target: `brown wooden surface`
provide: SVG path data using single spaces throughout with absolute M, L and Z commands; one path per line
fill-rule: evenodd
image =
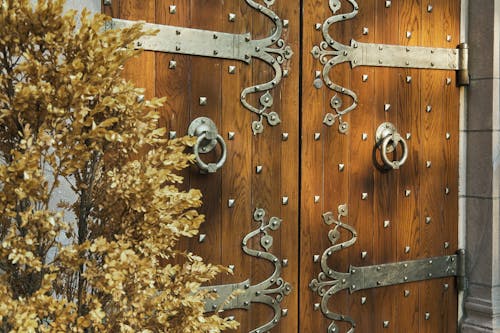
M 336 212 L 338 204 L 348 203 L 349 216 L 342 220 L 357 229 L 359 239 L 352 247 L 339 251 L 332 260 L 332 267 L 346 273 L 349 264 L 361 266 L 451 254 L 457 249 L 458 175 L 458 122 L 459 90 L 455 85 L 453 72 L 392 68 L 349 67 L 342 64 L 329 75 L 334 81 L 356 92 L 360 101 L 358 107 L 343 119 L 350 123 L 348 135 L 338 134 L 336 123 L 331 129 L 321 123 L 325 112 L 334 112 L 329 106 L 329 100 L 335 94 L 326 88 L 316 89 L 312 85 L 315 70 L 322 70 L 322 66 L 308 52 L 322 40 L 321 32 L 314 29 L 314 23 L 322 23 L 332 14 L 327 1 L 305 0 L 304 5 L 303 46 L 302 114 L 301 229 L 301 275 L 311 272 L 311 279 L 316 277 L 321 266 L 312 262 L 312 255 L 322 253 L 330 245 L 327 240 L 328 227 L 322 225 L 320 214 L 326 211 Z M 331 310 L 354 318 L 357 323 L 356 332 L 455 332 L 457 320 L 457 295 L 453 278 L 355 292 L 351 296 L 342 291 L 330 301 Z M 385 1 L 359 1 L 360 13 L 352 20 L 340 22 L 330 28 L 330 33 L 333 38 L 347 45 L 351 38 L 361 42 L 442 47 L 456 47 L 459 35 L 459 1 L 392 1 L 390 8 L 385 8 Z M 385 121 L 393 122 L 403 136 L 410 132 L 408 161 L 400 170 L 385 172 L 378 171 L 371 159 L 376 128 Z M 301 332 L 326 332 L 329 321 L 313 310 L 313 303 L 320 303 L 320 298 L 309 291 L 306 281 L 301 278 L 301 305 L 307 311 L 301 311 Z M 311 204 L 310 197 L 319 192 L 325 199 L 321 206 Z M 315 132 L 322 132 L 321 143 L 311 140 Z M 351 12 L 351 6 L 343 0 L 341 12 Z M 337 163 L 346 163 L 345 173 L 338 173 Z M 340 332 L 347 332 L 348 325 L 339 324 Z M 453 77 L 453 84 L 445 85 L 446 77 Z M 430 114 L 425 111 L 426 105 L 433 105 Z M 390 111 L 384 111 L 384 104 L 391 104 Z M 426 216 L 432 216 L 431 224 L 425 223 Z M 368 81 L 362 82 L 362 74 L 368 74 Z M 362 250 L 368 253 L 365 259 L 360 258 Z M 368 193 L 367 200 L 361 200 L 362 193 Z M 445 140 L 446 132 L 451 133 L 451 140 Z M 389 321 L 388 329 L 383 328 L 383 321 Z M 426 8 L 430 3 L 434 9 L 429 13 Z M 445 42 L 448 34 L 452 36 L 452 42 Z M 361 305 L 361 297 L 367 297 L 366 303 Z M 444 283 L 450 284 L 447 292 L 443 287 Z M 390 221 L 390 225 L 384 229 L 385 220 Z M 367 142 L 362 140 L 363 133 L 367 134 Z M 412 32 L 411 38 L 406 37 L 407 30 Z M 407 75 L 412 77 L 411 83 L 406 82 Z M 430 168 L 425 167 L 428 160 L 432 163 Z M 445 187 L 449 187 L 450 193 L 445 195 Z M 368 34 L 362 33 L 364 27 L 368 28 Z M 406 189 L 411 191 L 410 196 L 405 196 Z M 445 242 L 449 242 L 449 249 L 444 248 Z M 425 313 L 431 314 L 426 321 Z
M 271 233 L 275 240 L 270 251 L 280 258 L 288 258 L 288 266 L 283 269 L 282 277 L 296 289 L 282 301 L 282 308 L 288 309 L 288 315 L 273 332 L 292 332 L 298 330 L 298 276 L 299 254 L 297 250 L 299 221 L 298 216 L 299 193 L 298 189 L 299 115 L 298 91 L 299 85 L 299 56 L 282 64 L 291 73 L 272 93 L 275 101 L 273 111 L 278 112 L 283 122 L 280 126 L 272 127 L 267 124 L 263 134 L 254 136 L 251 129 L 251 122 L 259 119 L 240 104 L 240 94 L 244 88 L 270 80 L 274 75 L 272 68 L 256 59 L 250 65 L 237 61 L 147 51 L 127 65 L 125 75 L 139 86 L 147 88 L 146 96 L 167 96 L 167 101 L 162 109 L 162 124 L 179 136 L 186 135 L 189 124 L 193 119 L 202 116 L 212 118 L 227 143 L 228 155 L 226 165 L 216 173 L 208 175 L 200 174 L 195 165 L 185 175 L 185 187 L 200 188 L 204 196 L 201 212 L 207 216 L 199 232 L 207 236 L 203 243 L 198 243 L 198 237 L 182 242 L 181 246 L 203 256 L 206 261 L 226 266 L 235 265 L 234 274 L 220 276 L 210 284 L 238 283 L 249 278 L 254 285 L 267 278 L 274 271 L 267 261 L 248 256 L 241 249 L 242 239 L 259 225 L 252 219 L 255 208 L 266 209 L 267 217 L 276 216 L 283 219 L 281 229 Z M 114 0 L 111 6 L 104 6 L 105 13 L 114 17 L 163 24 L 234 33 L 251 33 L 253 39 L 268 37 L 273 27 L 270 20 L 257 12 L 242 1 L 184 0 L 171 1 Z M 241 325 L 238 331 L 247 332 L 269 321 L 272 311 L 268 307 L 253 304 L 250 311 L 240 310 L 227 311 L 223 316 L 234 315 Z M 299 0 L 280 3 L 271 8 L 283 19 L 299 22 Z M 284 39 L 298 54 L 300 25 L 292 25 L 284 30 Z M 213 161 L 221 155 L 218 147 L 216 152 L 202 157 L 206 161 Z M 201 106 L 198 99 L 203 96 L 208 100 L 207 106 Z M 231 23 L 228 19 L 229 12 L 236 14 L 236 20 Z M 281 141 L 282 132 L 289 132 L 288 141 Z M 263 173 L 257 174 L 255 170 L 257 165 L 263 165 Z M 176 14 L 170 14 L 169 5 L 176 5 Z M 169 69 L 169 63 L 173 60 L 177 63 L 176 69 Z M 228 66 L 236 66 L 236 73 L 230 74 L 228 70 Z M 261 247 L 257 241 L 252 241 L 249 246 L 255 248 Z M 228 208 L 228 199 L 235 199 L 234 207 Z M 234 140 L 228 140 L 228 132 L 235 132 Z M 283 196 L 289 197 L 288 205 L 282 205 Z M 257 103 L 258 99 L 252 96 L 253 101 Z
M 146 96 L 167 96 L 167 101 L 162 109 L 162 123 L 180 136 L 185 134 L 190 121 L 202 115 L 214 120 L 228 147 L 228 157 L 225 166 L 214 175 L 201 175 L 195 166 L 185 173 L 185 186 L 202 189 L 204 196 L 203 212 L 207 218 L 200 231 L 207 235 L 205 242 L 199 243 L 197 238 L 183 242 L 183 246 L 214 263 L 235 266 L 234 276 L 219 276 L 213 284 L 235 283 L 250 278 L 253 285 L 268 277 L 273 268 L 267 262 L 247 256 L 241 249 L 241 239 L 258 225 L 252 218 L 255 208 L 265 208 L 268 217 L 275 216 L 284 219 L 281 228 L 272 234 L 274 238 L 273 253 L 289 262 L 281 274 L 295 289 L 281 304 L 289 313 L 272 332 L 326 332 L 329 322 L 313 305 L 321 300 L 309 288 L 309 283 L 320 272 L 320 265 L 313 262 L 313 256 L 322 254 L 330 245 L 327 235 L 330 228 L 323 223 L 322 214 L 329 211 L 337 215 L 337 206 L 348 204 L 349 215 L 341 221 L 357 228 L 358 240 L 355 245 L 332 256 L 330 264 L 335 270 L 347 272 L 350 265 L 361 266 L 451 254 L 458 248 L 458 145 L 459 91 L 455 84 L 455 72 L 391 68 L 350 67 L 346 64 L 336 66 L 329 75 L 337 83 L 356 92 L 361 102 L 356 109 L 342 119 L 351 125 L 348 134 L 338 133 L 338 121 L 331 128 L 322 124 L 325 114 L 332 111 L 329 100 L 336 94 L 325 87 L 315 89 L 316 72 L 324 68 L 309 52 L 323 40 L 322 33 L 313 27 L 332 15 L 327 0 L 277 0 L 271 8 L 281 17 L 290 21 L 282 36 L 294 50 L 294 57 L 282 66 L 291 72 L 272 93 L 275 100 L 273 110 L 279 113 L 282 123 L 274 128 L 265 124 L 264 134 L 253 136 L 250 126 L 255 116 L 241 106 L 239 98 L 243 88 L 268 81 L 274 74 L 270 66 L 255 60 L 251 65 L 236 61 L 160 53 L 146 52 L 127 66 L 126 76 L 147 89 Z M 457 322 L 457 300 L 454 279 L 450 278 L 349 293 L 344 291 L 333 297 L 329 305 L 333 311 L 353 317 L 357 323 L 356 332 L 455 332 Z M 443 47 L 455 47 L 458 42 L 460 5 L 458 0 L 428 1 L 413 0 L 395 1 L 387 9 L 384 1 L 359 1 L 360 11 L 355 19 L 335 24 L 329 33 L 336 39 L 347 45 L 352 38 L 362 42 Z M 133 0 L 113 0 L 113 6 L 103 8 L 106 13 L 115 17 L 234 33 L 252 32 L 253 39 L 267 37 L 272 27 L 271 22 L 242 1 L 190 0 L 155 1 Z M 373 159 L 375 129 L 384 121 L 393 122 L 403 136 L 410 132 L 408 161 L 399 171 L 382 172 L 375 167 Z M 247 332 L 268 321 L 271 315 L 269 308 L 254 305 L 250 311 L 239 310 L 229 311 L 223 315 L 234 315 L 241 324 L 239 332 Z M 199 106 L 200 96 L 209 98 L 206 106 Z M 203 157 L 207 161 L 217 159 L 218 152 Z M 236 22 L 228 22 L 228 13 L 236 13 Z M 342 0 L 343 12 L 352 10 L 347 2 Z M 237 66 L 235 74 L 228 74 L 229 65 Z M 171 4 L 178 6 L 175 14 L 168 13 Z M 347 332 L 348 325 L 339 323 L 340 332 Z M 235 207 L 228 208 L 228 199 L 236 199 Z M 168 69 L 171 59 L 177 62 L 176 69 Z M 290 134 L 287 142 L 280 139 L 283 132 Z M 261 174 L 256 173 L 256 165 L 264 166 Z M 228 140 L 228 132 L 235 132 L 234 140 Z M 383 321 L 390 321 L 389 329 L 383 329 Z M 285 195 L 290 199 L 286 206 L 281 201 Z M 350 99 L 339 95 L 346 106 Z M 384 104 L 391 104 L 390 111 L 384 111 Z M 425 223 L 426 215 L 432 218 L 430 225 Z M 432 13 L 427 11 L 427 4 L 433 4 Z M 367 82 L 362 81 L 362 74 L 370 76 Z M 367 302 L 362 306 L 360 297 L 367 297 Z M 424 111 L 427 105 L 433 106 L 430 113 Z M 360 258 L 362 250 L 368 253 L 365 259 Z M 364 26 L 370 30 L 366 36 L 362 33 Z M 446 85 L 446 77 L 452 78 L 452 84 Z M 339 171 L 339 164 L 345 164 L 345 171 Z M 367 200 L 361 200 L 362 193 L 368 193 Z M 452 42 L 445 41 L 447 34 L 452 36 Z M 406 31 L 412 31 L 411 39 L 406 37 Z M 314 140 L 315 132 L 320 134 L 320 140 Z M 413 77 L 410 84 L 405 81 L 407 76 Z M 386 219 L 391 224 L 384 229 Z

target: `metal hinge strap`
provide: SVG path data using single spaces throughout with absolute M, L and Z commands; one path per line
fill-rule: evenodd
M 316 279 L 311 280 L 310 288 L 321 297 L 321 303 L 317 303 L 314 308 L 321 311 L 325 317 L 331 320 L 327 333 L 340 332 L 336 322 L 341 321 L 349 323 L 352 329 L 347 332 L 352 333 L 356 324 L 354 319 L 348 316 L 331 311 L 329 307 L 331 303 L 330 299 L 340 291 L 347 290 L 351 293 L 362 290 L 446 277 L 457 277 L 457 288 L 461 291 L 465 290 L 467 284 L 465 272 L 465 250 L 459 250 L 456 254 L 444 256 L 377 265 L 359 267 L 351 266 L 347 273 L 337 271 L 330 266 L 331 258 L 335 253 L 354 245 L 358 237 L 356 230 L 351 226 L 342 222 L 342 217 L 346 217 L 348 210 L 346 205 L 339 205 L 337 219 L 331 211 L 323 214 L 325 224 L 335 227 L 327 234 L 332 245 L 324 251 L 320 260 L 320 254 L 313 260 L 321 262 L 321 270 Z M 341 230 L 350 232 L 350 238 L 341 236 Z
M 159 31 L 155 36 L 144 36 L 135 42 L 134 47 L 146 50 L 233 60 L 250 63 L 252 59 L 258 59 L 269 65 L 274 71 L 274 76 L 271 80 L 245 88 L 240 95 L 240 102 L 248 110 L 258 116 L 258 120 L 253 121 L 251 126 L 254 134 L 261 134 L 264 128 L 263 122 L 264 118 L 270 126 L 277 126 L 281 121 L 277 112 L 269 110 L 273 107 L 273 98 L 270 92 L 278 86 L 283 78 L 288 75 L 288 69 L 284 69 L 283 63 L 292 57 L 293 53 L 291 48 L 282 37 L 283 30 L 288 23 L 280 18 L 270 7 L 274 4 L 276 0 L 264 0 L 265 6 L 253 0 L 243 0 L 252 8 L 271 20 L 274 26 L 270 33 L 267 37 L 259 39 L 252 39 L 250 33 L 237 34 L 149 23 L 144 23 L 144 29 Z M 113 19 L 106 23 L 106 30 L 130 27 L 139 22 L 119 19 Z M 259 103 L 251 102 L 249 95 L 257 94 Z

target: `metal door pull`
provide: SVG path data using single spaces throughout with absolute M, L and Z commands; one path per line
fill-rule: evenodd
M 197 136 L 198 138 L 193 148 L 197 164 L 202 172 L 210 173 L 214 173 L 224 165 L 227 157 L 227 147 L 223 138 L 218 132 L 216 125 L 211 119 L 204 117 L 200 117 L 192 121 L 188 129 L 188 134 L 191 136 Z M 205 163 L 201 158 L 200 154 L 204 154 L 210 152 L 215 148 L 218 143 L 221 147 L 221 158 L 215 163 Z

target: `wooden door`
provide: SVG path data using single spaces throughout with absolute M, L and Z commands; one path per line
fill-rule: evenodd
M 227 161 L 216 173 L 202 174 L 195 164 L 185 175 L 184 186 L 202 190 L 204 203 L 201 211 L 207 218 L 200 230 L 200 236 L 182 245 L 211 263 L 234 267 L 234 275 L 222 275 L 210 283 L 217 286 L 237 284 L 244 290 L 247 283 L 251 288 L 267 280 L 271 286 L 253 290 L 254 294 L 238 304 L 250 310 L 227 310 L 222 316 L 234 316 L 240 323 L 240 332 L 247 332 L 276 326 L 272 332 L 297 332 L 298 314 L 298 231 L 299 119 L 299 66 L 298 57 L 292 62 L 285 58 L 280 67 L 282 79 L 277 88 L 254 92 L 254 88 L 276 79 L 272 64 L 250 58 L 250 62 L 214 57 L 193 56 L 188 54 L 145 51 L 141 56 L 127 65 L 126 75 L 139 86 L 146 88 L 147 96 L 167 96 L 167 101 L 162 110 L 164 124 L 172 135 L 181 136 L 187 135 L 190 122 L 199 117 L 207 117 L 214 122 L 227 147 Z M 110 6 L 104 6 L 105 13 L 116 18 L 212 31 L 209 40 L 219 33 L 248 34 L 252 41 L 268 38 L 278 26 L 257 7 L 257 1 L 188 0 L 157 1 L 149 0 L 113 0 Z M 299 0 L 277 1 L 269 7 L 262 2 L 268 14 L 274 13 L 280 17 L 279 25 L 287 45 L 297 54 L 299 47 Z M 253 106 L 262 107 L 260 100 L 268 90 L 275 103 L 265 112 L 276 112 L 282 122 L 273 127 L 263 118 L 263 133 L 253 135 L 252 123 L 259 120 L 259 116 L 245 108 L 239 97 L 247 87 L 253 89 L 245 98 Z M 248 241 L 247 248 L 263 252 L 262 256 L 246 254 L 242 247 L 243 238 L 261 227 L 261 223 L 254 219 L 254 214 L 258 208 L 265 210 L 264 222 L 268 223 L 273 216 L 282 221 L 278 230 L 266 229 L 267 236 L 259 232 Z M 267 299 L 268 303 L 287 292 L 288 286 L 294 286 L 293 296 L 286 296 L 276 308 L 263 304 L 268 296 L 256 297 L 255 293 L 267 294 L 267 289 L 276 288 L 280 290 Z M 204 163 L 215 162 L 221 157 L 221 148 L 218 144 L 213 152 L 202 156 Z M 260 244 L 261 240 L 272 243 L 268 250 Z M 271 42 L 271 48 L 279 49 L 278 41 Z M 283 24 L 284 19 L 295 24 Z M 223 287 L 213 287 L 220 293 Z
M 191 122 L 201 116 L 211 118 L 227 146 L 227 162 L 216 173 L 202 174 L 196 165 L 184 174 L 186 187 L 200 188 L 204 195 L 203 213 L 207 216 L 198 237 L 183 245 L 213 263 L 234 267 L 234 276 L 219 276 L 214 285 L 255 286 L 278 273 L 272 284 L 285 298 L 274 308 L 254 295 L 244 309 L 225 310 L 224 316 L 234 315 L 241 324 L 239 332 L 328 332 L 352 332 L 349 321 L 327 319 L 321 308 L 322 297 L 309 286 L 321 271 L 320 258 L 332 244 L 334 220 L 343 224 L 336 244 L 349 241 L 355 228 L 356 242 L 328 256 L 329 266 L 339 272 L 348 272 L 351 264 L 359 267 L 453 254 L 457 248 L 458 192 L 458 126 L 459 92 L 453 71 L 441 70 L 361 66 L 352 69 L 346 62 L 329 70 L 329 77 L 338 85 L 356 94 L 357 106 L 340 118 L 331 105 L 332 99 L 344 109 L 354 102 L 348 95 L 332 90 L 324 79 L 324 65 L 310 53 L 325 40 L 321 28 L 332 15 L 344 14 L 348 18 L 354 7 L 360 9 L 356 16 L 332 24 L 329 33 L 338 42 L 349 46 L 351 38 L 359 42 L 455 48 L 459 40 L 459 0 L 354 1 L 350 0 L 173 0 L 167 1 L 113 0 L 103 10 L 112 17 L 233 34 L 249 34 L 251 41 L 265 39 L 280 29 L 283 44 L 274 39 L 270 49 L 282 49 L 289 45 L 295 54 L 278 65 L 283 76 L 268 89 L 258 88 L 276 79 L 276 70 L 271 63 L 252 57 L 243 61 L 218 57 L 147 51 L 127 66 L 126 75 L 139 86 L 145 87 L 147 96 L 167 96 L 162 120 L 172 137 L 186 135 Z M 355 332 L 455 332 L 457 324 L 457 293 L 454 277 L 349 292 L 343 290 L 326 301 L 328 310 L 355 322 Z M 381 170 L 380 152 L 375 146 L 375 131 L 384 122 L 391 122 L 406 141 L 408 156 L 406 163 L 397 170 Z M 241 93 L 254 86 L 244 101 L 260 108 L 270 95 L 274 103 L 264 112 L 276 112 L 282 122 L 272 126 L 263 118 L 263 133 L 255 134 L 251 124 L 261 119 L 242 104 Z M 262 233 L 254 215 L 259 207 L 265 211 L 264 223 L 275 217 L 281 220 L 279 228 Z M 212 153 L 202 155 L 205 161 L 218 161 L 222 152 L 218 145 Z M 246 243 L 246 248 L 260 250 L 249 256 L 241 242 L 255 229 L 257 233 Z M 294 290 L 286 296 L 282 287 L 289 284 Z M 398 147 L 390 158 L 398 159 L 402 149 Z M 328 127 L 328 114 L 334 115 L 335 123 Z M 349 126 L 339 129 L 340 120 Z M 269 295 L 278 301 L 280 293 Z M 279 55 L 270 51 L 276 62 Z
M 460 0 L 422 1 L 416 0 L 394 1 L 342 1 L 304 0 L 303 7 L 302 123 L 301 239 L 301 277 L 313 273 L 317 281 L 321 263 L 316 263 L 329 247 L 328 266 L 335 271 L 347 273 L 351 265 L 359 267 L 441 256 L 454 253 L 457 248 L 459 103 L 459 92 L 453 71 L 362 66 L 351 68 L 347 62 L 333 67 L 329 72 L 330 79 L 346 91 L 335 91 L 324 84 L 319 88 L 314 84 L 318 70 L 323 77 L 324 66 L 309 53 L 313 46 L 325 41 L 320 24 L 329 24 L 327 20 L 335 21 L 327 32 L 335 41 L 352 46 L 351 38 L 360 43 L 391 44 L 395 45 L 455 48 L 459 41 Z M 300 285 L 300 332 L 325 332 L 332 323 L 331 332 L 347 332 L 354 327 L 356 332 L 455 332 L 457 327 L 457 291 L 453 277 L 357 291 L 357 286 L 350 286 L 352 294 L 345 290 L 324 298 Z M 377 127 L 386 122 L 393 123 L 408 145 L 408 159 L 398 170 L 380 170 L 380 151 L 374 146 Z M 334 97 L 338 97 L 339 113 L 355 103 L 348 90 L 357 95 L 357 107 L 339 118 L 330 128 L 323 123 L 328 112 L 338 116 L 331 104 Z M 328 236 L 337 224 L 326 225 L 322 213 L 331 212 L 330 218 L 345 224 L 338 227 L 337 249 L 333 249 Z M 327 303 L 327 308 L 336 319 L 326 319 L 321 310 L 322 301 Z M 327 293 L 335 283 L 327 277 L 323 289 Z M 349 126 L 344 134 L 339 128 L 341 121 Z M 402 154 L 399 146 L 397 155 L 390 158 L 398 161 Z M 356 238 L 345 226 L 356 229 Z M 341 285 L 346 277 L 341 277 L 335 282 Z M 339 217 L 339 205 L 346 211 Z M 325 52 L 333 51 L 331 47 L 324 47 Z M 383 278 L 375 284 L 385 284 Z M 327 62 L 334 56 L 328 53 Z M 383 45 L 375 49 L 382 52 Z

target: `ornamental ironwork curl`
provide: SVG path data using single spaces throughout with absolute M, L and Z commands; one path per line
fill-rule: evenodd
M 281 68 L 285 60 L 291 59 L 293 52 L 291 48 L 281 37 L 283 30 L 283 22 L 277 14 L 269 8 L 275 3 L 275 0 L 264 0 L 265 6 L 252 0 L 245 0 L 248 5 L 269 18 L 275 26 L 271 33 L 268 37 L 257 40 L 247 40 L 253 45 L 252 52 L 249 56 L 263 61 L 272 67 L 275 73 L 274 78 L 268 82 L 245 88 L 241 94 L 241 102 L 245 108 L 258 115 L 260 119 L 252 122 L 252 129 L 254 134 L 262 133 L 263 129 L 263 120 L 265 117 L 269 125 L 273 126 L 278 125 L 281 121 L 279 115 L 273 111 L 268 111 L 272 106 L 274 101 L 270 91 L 276 87 L 287 74 L 287 72 Z M 248 94 L 259 94 L 259 100 L 260 106 L 253 105 L 247 101 Z
M 281 308 L 281 303 L 285 296 L 291 292 L 292 286 L 281 277 L 282 268 L 287 265 L 287 260 L 280 261 L 273 253 L 269 252 L 273 244 L 273 236 L 268 232 L 277 230 L 281 227 L 282 220 L 276 217 L 272 217 L 267 221 L 265 217 L 266 213 L 264 209 L 259 208 L 254 211 L 253 217 L 255 221 L 260 223 L 259 227 L 247 234 L 242 241 L 242 248 L 245 253 L 253 257 L 269 261 L 274 267 L 273 273 L 263 281 L 253 286 L 249 280 L 234 284 L 204 287 L 203 289 L 211 291 L 215 294 L 215 298 L 207 300 L 205 304 L 205 311 L 208 312 L 216 311 L 220 309 L 226 310 L 237 309 L 250 309 L 252 303 L 258 303 L 263 304 L 269 307 L 273 310 L 273 317 L 266 323 L 257 328 L 250 331 L 249 333 L 260 333 L 267 332 L 277 325 L 281 319 L 287 315 L 287 310 Z M 262 249 L 253 249 L 248 246 L 251 239 L 258 238 L 260 236 L 259 243 Z
M 346 134 L 348 127 L 347 122 L 342 121 L 342 116 L 350 112 L 356 108 L 358 104 L 358 98 L 355 92 L 338 84 L 334 83 L 330 77 L 330 70 L 336 65 L 344 62 L 353 60 L 354 55 L 351 51 L 356 45 L 357 41 L 351 40 L 351 47 L 335 41 L 330 35 L 329 30 L 334 23 L 351 19 L 357 15 L 359 10 L 358 3 L 354 0 L 347 0 L 352 6 L 353 10 L 348 13 L 337 14 L 326 19 L 322 26 L 322 31 L 324 39 L 319 46 L 314 46 L 311 52 L 315 59 L 319 59 L 324 66 L 322 73 L 323 79 L 327 87 L 339 94 L 348 96 L 351 100 L 350 104 L 346 107 L 342 107 L 342 100 L 336 95 L 332 98 L 330 103 L 336 114 L 328 113 L 324 119 L 324 123 L 329 126 L 332 126 L 338 117 L 339 123 L 339 131 Z M 337 13 L 341 7 L 341 0 L 329 0 L 329 6 L 333 14 Z
M 320 308 L 324 316 L 332 321 L 328 328 L 328 333 L 339 333 L 336 321 L 348 322 L 351 326 L 347 333 L 353 333 L 356 325 L 354 320 L 351 317 L 331 311 L 328 306 L 329 301 L 331 297 L 340 291 L 352 287 L 350 281 L 352 276 L 351 272 L 347 273 L 338 272 L 329 266 L 328 260 L 334 253 L 351 246 L 357 241 L 357 232 L 353 227 L 341 222 L 341 218 L 347 216 L 347 205 L 340 205 L 338 208 L 338 216 L 336 220 L 331 212 L 323 214 L 324 222 L 328 225 L 334 224 L 335 228 L 329 231 L 328 237 L 332 245 L 324 251 L 321 257 L 321 267 L 322 271 L 318 274 L 318 278 L 311 281 L 309 287 L 321 297 L 321 301 Z M 352 234 L 349 240 L 339 243 L 342 229 L 346 230 Z

